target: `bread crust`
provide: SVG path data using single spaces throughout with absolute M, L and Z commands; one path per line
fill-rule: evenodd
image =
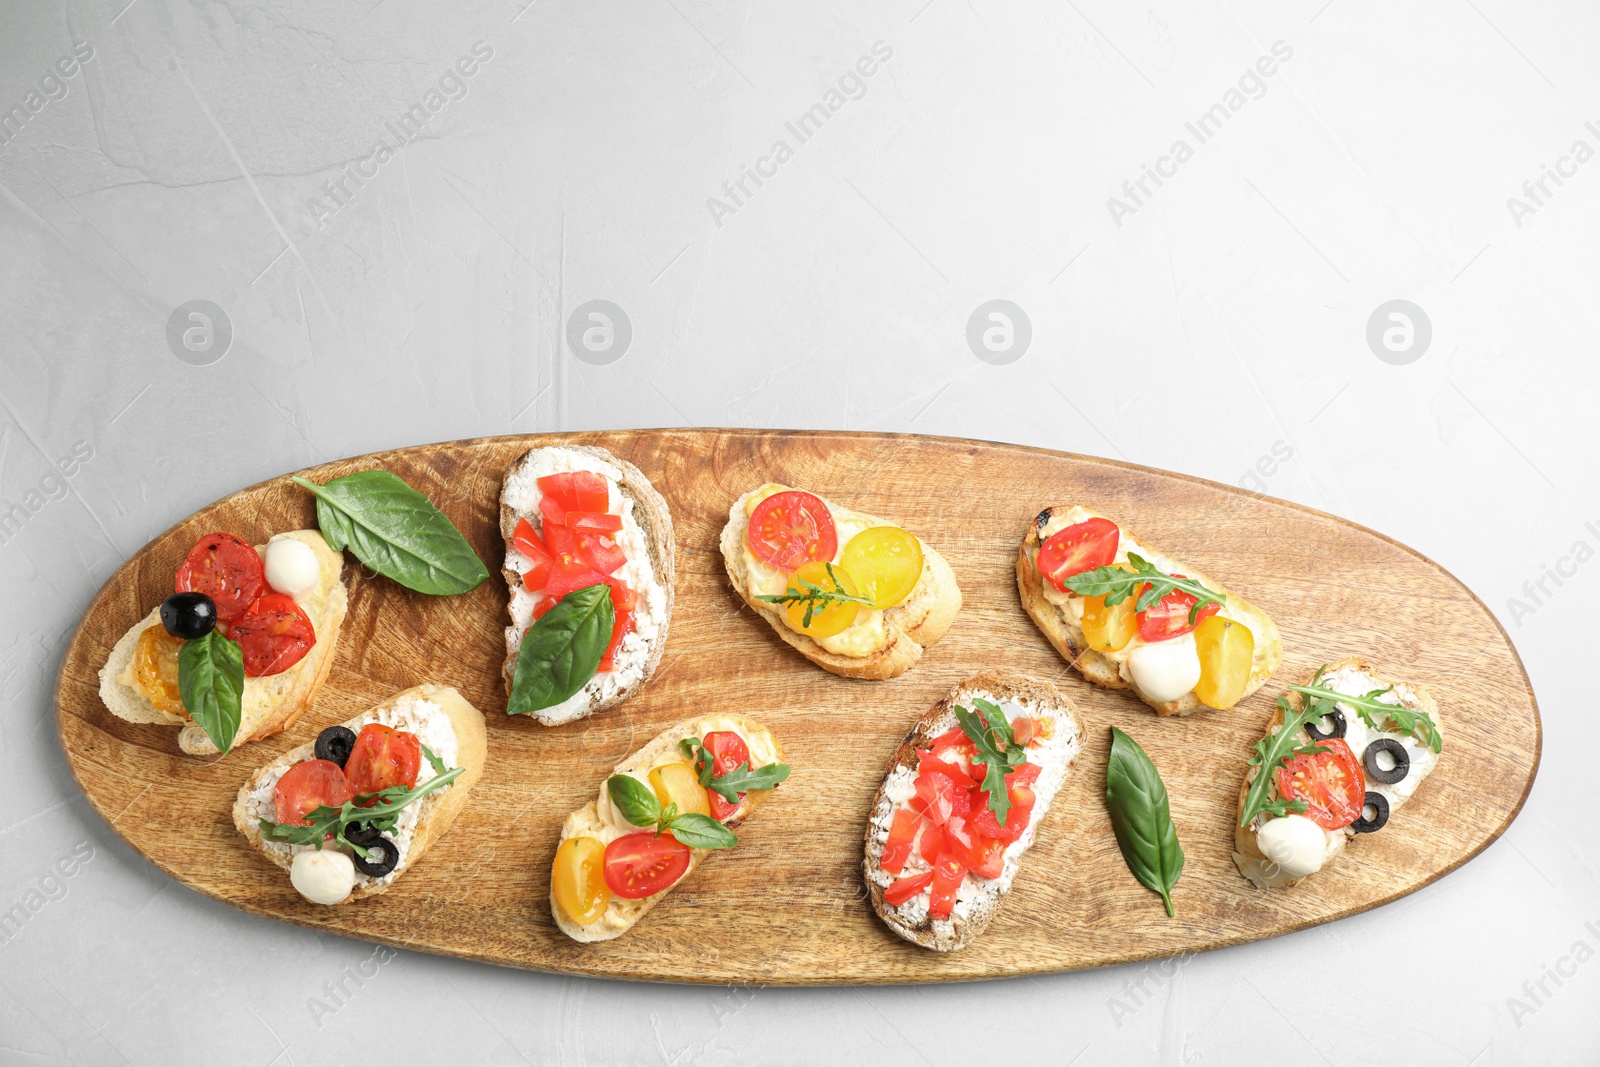
M 690 877 L 702 861 L 718 850 L 692 849 L 688 868 L 679 880 L 661 892 L 629 903 L 626 925 L 609 929 L 598 922 L 585 926 L 574 923 L 557 901 L 553 879 L 549 895 L 550 912 L 559 929 L 576 942 L 591 943 L 612 940 L 630 930 L 666 896 Z M 606 778 L 616 774 L 648 772 L 658 758 L 674 749 L 680 739 L 697 733 L 695 726 L 706 716 L 697 716 L 669 727 L 615 767 Z M 572 812 L 564 822 L 558 845 L 575 836 L 589 836 L 578 828 L 600 821 L 596 801 L 591 799 L 585 806 Z M 746 716 L 728 713 L 715 713 L 718 718 L 732 720 L 745 734 L 763 736 L 770 741 L 777 762 L 783 762 L 783 749 L 777 738 L 757 721 Z M 723 825 L 735 830 L 769 798 L 773 790 L 758 790 L 746 794 L 741 810 Z
M 1017 867 L 1007 873 L 1014 877 L 1048 814 L 1053 800 L 1082 753 L 1085 736 L 1079 714 L 1070 700 L 1052 684 L 1025 675 L 999 671 L 985 671 L 958 684 L 932 709 L 920 717 L 890 759 L 872 804 L 864 841 L 862 873 L 874 912 L 893 933 L 910 942 L 937 951 L 954 951 L 963 948 L 983 932 L 999 912 L 1014 883 L 1006 877 L 987 882 L 969 913 L 940 922 L 924 916 L 916 923 L 890 909 L 884 898 L 885 888 L 872 877 L 879 872 L 884 843 L 877 829 L 886 824 L 896 805 L 886 792 L 890 779 L 897 771 L 914 770 L 918 764 L 917 750 L 926 748 L 931 740 L 956 725 L 954 706 L 968 702 L 976 694 L 987 694 L 1028 704 L 1054 714 L 1055 730 L 1071 729 L 1076 742 L 1059 768 L 1059 774 L 1042 774 L 1035 785 L 1037 818 L 1032 820 L 1020 839 L 1027 844 L 1018 856 Z M 1054 788 L 1043 788 L 1049 780 Z
M 888 641 L 868 657 L 852 657 L 829 652 L 813 639 L 792 629 L 784 620 L 782 608 L 754 599 L 742 579 L 745 534 L 749 527 L 745 501 L 761 487 L 741 495 L 730 507 L 729 520 L 721 533 L 720 548 L 730 584 L 743 601 L 765 619 L 782 640 L 818 666 L 840 677 L 865 680 L 882 680 L 901 675 L 920 659 L 925 649 L 938 642 L 948 632 L 962 605 L 962 595 L 952 570 L 940 553 L 919 537 L 925 560 L 917 585 L 902 603 L 883 612 Z M 865 520 L 876 525 L 898 525 L 867 513 L 855 511 L 820 497 L 834 515 Z
M 394 695 L 342 724 L 359 732 L 358 724 L 371 711 L 386 709 L 413 695 L 433 701 L 449 715 L 457 738 L 457 765 L 465 769 L 449 788 L 428 795 L 414 802 L 421 806 L 409 848 L 390 882 L 358 884 L 341 905 L 384 893 L 399 881 L 399 877 L 416 865 L 436 840 L 448 831 L 467 804 L 471 789 L 483 775 L 487 754 L 486 724 L 483 714 L 452 687 L 423 683 Z M 293 861 L 264 850 L 260 828 L 250 816 L 248 798 L 267 773 L 314 757 L 315 739 L 288 751 L 257 769 L 240 788 L 232 811 L 234 824 L 253 848 L 282 869 L 289 870 Z
M 288 691 L 265 709 L 245 710 L 232 749 L 282 733 L 294 725 L 311 706 L 331 670 L 340 630 L 348 608 L 347 591 L 342 578 L 343 555 L 331 549 L 318 530 L 299 530 L 280 535 L 303 541 L 315 551 L 324 573 L 336 576 L 317 627 L 317 641 L 301 662 L 280 675 L 246 679 L 246 688 L 278 685 L 275 679 L 293 678 Z M 180 749 L 190 755 L 217 756 L 218 750 L 204 731 L 186 715 L 171 714 L 153 705 L 143 693 L 116 680 L 134 655 L 139 636 L 151 626 L 160 626 L 159 606 L 120 637 L 99 674 L 101 700 L 112 713 L 128 721 L 181 727 L 178 739 Z M 264 555 L 266 544 L 254 546 Z
M 1035 563 L 1042 540 L 1040 532 L 1057 512 L 1070 510 L 1073 505 L 1058 505 L 1045 509 L 1031 522 L 1019 549 L 1015 567 L 1019 597 L 1024 608 L 1054 649 L 1087 680 L 1104 688 L 1129 689 L 1160 716 L 1185 715 L 1193 712 L 1214 710 L 1200 702 L 1192 690 L 1175 701 L 1160 702 L 1148 699 L 1121 676 L 1116 659 L 1087 647 L 1082 629 L 1044 595 L 1043 579 Z M 1226 596 L 1229 613 L 1249 617 L 1256 637 L 1251 676 L 1240 702 L 1263 686 L 1282 662 L 1282 641 L 1278 629 L 1269 616 L 1199 571 L 1173 559 L 1141 539 L 1135 538 L 1152 556 L 1151 562 L 1168 570 L 1176 569 Z M 1088 516 L 1106 518 L 1085 508 Z
M 663 498 L 639 468 L 602 447 L 583 445 L 538 446 L 523 454 L 506 472 L 500 498 L 500 530 L 508 553 L 513 547 L 513 533 L 520 514 L 507 502 L 507 487 L 514 473 L 543 449 L 550 448 L 586 454 L 620 469 L 619 492 L 634 503 L 633 513 L 642 531 L 655 575 L 665 592 L 665 610 L 640 679 L 603 700 L 590 700 L 579 714 L 564 717 L 553 715 L 545 708 L 530 715 L 544 725 L 556 725 L 579 720 L 618 705 L 647 684 L 659 665 L 666 642 L 675 596 L 675 534 L 670 510 Z M 521 639 L 514 622 L 505 629 L 506 656 L 503 673 L 508 701 L 511 694 Z M 507 615 L 513 593 L 520 583 L 520 576 L 503 563 L 502 574 L 508 589 Z

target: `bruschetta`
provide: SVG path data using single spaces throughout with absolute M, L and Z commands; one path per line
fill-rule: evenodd
M 1330 864 L 1356 835 L 1381 831 L 1435 768 L 1443 749 L 1443 726 L 1436 702 L 1422 686 L 1380 678 L 1365 659 L 1350 657 L 1326 665 L 1280 700 L 1263 739 L 1257 742 L 1240 792 L 1233 858 L 1241 873 L 1260 889 L 1294 884 Z
M 507 549 L 503 571 L 510 592 L 504 673 L 510 714 L 531 714 L 547 726 L 579 720 L 621 703 L 646 684 L 661 660 L 674 600 L 675 559 L 673 523 L 667 504 L 639 469 L 600 447 L 559 445 L 533 448 L 518 459 L 504 479 L 500 500 L 500 528 Z M 574 663 L 551 663 L 547 650 L 570 648 Z
M 470 791 L 482 774 L 487 755 L 484 715 L 451 687 L 422 684 L 397 694 L 363 714 L 322 731 L 314 741 L 295 748 L 255 771 L 239 790 L 233 810 L 233 822 L 251 846 L 289 873 L 292 886 L 307 900 L 322 905 L 344 904 L 384 893 L 446 833 L 466 805 Z
M 1071 702 L 1050 684 L 1018 675 L 988 671 L 962 683 L 917 722 L 893 756 L 872 805 L 866 834 L 863 873 L 874 910 L 895 935 L 938 952 L 961 949 L 979 935 L 996 916 L 1052 803 L 1083 747 L 1084 733 Z
M 1261 687 L 1281 663 L 1282 643 L 1277 627 L 1267 615 L 1196 570 L 1139 541 L 1109 519 L 1081 506 L 1054 506 L 1039 513 L 1026 530 L 1016 561 L 1017 586 L 1024 608 L 1056 651 L 1088 680 L 1106 688 L 1129 688 L 1160 715 L 1180 715 L 1203 709 L 1227 710 Z
M 953 571 L 939 553 L 918 537 L 886 520 L 849 509 L 808 492 L 770 482 L 735 499 L 719 542 L 728 576 L 736 593 L 771 625 L 781 638 L 812 662 L 837 675 L 855 679 L 888 679 L 904 672 L 947 633 L 963 603 Z
M 551 874 L 550 907 L 557 926 L 574 941 L 589 942 L 612 940 L 629 930 L 713 851 L 734 846 L 738 839 L 733 833 L 790 773 L 778 740 L 761 724 L 745 716 L 719 713 L 699 716 L 667 729 L 615 768 L 600 785 L 597 797 L 565 818 Z
M 347 607 L 347 593 L 341 578 L 343 560 L 314 529 L 277 534 L 264 545 L 254 546 L 226 532 L 202 536 L 175 571 L 175 593 L 118 639 L 99 675 L 101 699 L 112 713 L 128 721 L 180 727 L 179 747 L 191 755 L 214 755 L 239 743 L 258 741 L 289 729 L 311 705 L 328 674 Z M 188 642 L 233 643 L 226 651 L 243 669 L 242 686 L 231 694 L 238 706 L 220 729 L 215 715 L 193 716 L 183 700 L 181 656 Z

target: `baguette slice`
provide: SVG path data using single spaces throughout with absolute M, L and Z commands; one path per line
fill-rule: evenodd
M 1398 811 L 1431 772 L 1440 757 L 1408 735 L 1394 730 L 1375 731 L 1366 725 L 1353 710 L 1342 708 L 1346 718 L 1346 741 L 1359 762 L 1369 741 L 1385 737 L 1400 742 L 1410 758 L 1409 774 L 1395 784 L 1378 783 L 1364 770 L 1366 790 L 1380 792 L 1389 804 L 1389 822 L 1374 833 L 1388 832 Z M 1325 665 L 1323 683 L 1334 690 L 1359 696 L 1391 685 L 1400 705 L 1409 710 L 1427 713 L 1443 742 L 1445 732 L 1435 700 L 1421 685 L 1386 680 L 1374 673 L 1370 664 L 1360 657 L 1347 657 Z M 1241 786 L 1234 821 L 1235 851 L 1232 856 L 1241 873 L 1260 889 L 1297 884 L 1308 876 L 1287 871 L 1263 853 L 1256 836 L 1270 816 L 1261 814 L 1247 826 L 1239 826 L 1249 788 L 1260 772 L 1259 766 L 1250 766 Z M 1340 855 L 1355 832 L 1349 828 L 1323 832 L 1326 846 L 1323 869 Z M 1268 736 L 1280 729 L 1284 716 L 1279 707 L 1266 727 Z M 1311 739 L 1302 728 L 1297 742 L 1308 744 Z M 1275 785 L 1270 796 L 1279 795 Z M 1302 684 L 1310 684 L 1314 674 Z
M 316 588 L 296 600 L 311 619 L 317 642 L 297 664 L 276 675 L 245 679 L 241 703 L 241 723 L 232 748 L 279 734 L 293 726 L 312 704 L 333 663 L 338 636 L 347 611 L 347 593 L 341 578 L 344 557 L 331 549 L 317 530 L 301 530 L 278 534 L 273 538 L 294 538 L 312 547 L 322 567 L 322 579 Z M 190 755 L 218 755 L 218 750 L 204 731 L 186 715 L 171 714 L 155 706 L 140 689 L 130 683 L 133 660 L 139 636 L 151 626 L 161 626 L 159 606 L 120 637 L 99 674 L 101 699 L 112 713 L 130 722 L 180 726 L 179 747 Z M 267 545 L 257 545 L 258 552 L 265 553 Z
M 940 952 L 962 949 L 988 926 L 998 913 L 1043 820 L 1082 749 L 1085 737 L 1075 708 L 1065 695 L 1048 683 L 1014 673 L 990 671 L 964 681 L 919 720 L 893 755 L 873 803 L 865 838 L 863 873 L 874 910 L 893 933 L 915 944 Z M 894 813 L 912 793 L 919 764 L 917 753 L 934 738 L 958 725 L 954 709 L 958 704 L 973 711 L 972 699 L 982 697 L 997 703 L 1010 719 L 1024 713 L 1047 722 L 1047 741 L 1037 749 L 1029 749 L 1029 761 L 1042 765 L 1034 789 L 1036 800 L 1029 823 L 1018 840 L 1007 847 L 1001 876 L 991 880 L 967 873 L 950 918 L 933 920 L 928 913 L 928 896 L 925 892 L 898 906 L 888 904 L 883 893 L 897 877 L 926 872 L 929 865 L 920 858 L 920 833 L 901 875 L 889 874 L 880 865 Z
M 797 632 L 785 622 L 783 607 L 755 599 L 753 588 L 765 576 L 754 571 L 745 538 L 749 527 L 748 500 L 759 493 L 770 496 L 775 486 L 768 484 L 746 493 L 733 502 L 719 542 L 729 580 L 740 597 L 770 624 L 784 641 L 814 663 L 833 674 L 852 679 L 882 680 L 898 676 L 917 662 L 925 649 L 939 641 L 948 631 L 962 605 L 962 595 L 950 566 L 936 550 L 919 538 L 924 556 L 923 570 L 916 586 L 903 602 L 882 612 L 885 642 L 866 656 L 852 656 L 831 652 L 809 636 Z M 854 511 L 821 497 L 838 523 L 851 522 L 865 527 L 898 525 L 864 512 Z M 849 538 L 841 531 L 838 549 L 843 550 Z M 757 561 L 758 565 L 775 574 L 777 570 Z M 790 487 L 776 486 L 778 492 Z
M 1035 562 L 1048 525 L 1065 521 L 1068 525 L 1104 516 L 1083 507 L 1060 505 L 1045 509 L 1030 523 L 1017 556 L 1016 575 L 1019 594 L 1024 608 L 1056 651 L 1087 680 L 1105 688 L 1129 688 L 1161 716 L 1180 715 L 1209 710 L 1192 691 L 1168 702 L 1153 699 L 1140 692 L 1115 656 L 1088 648 L 1081 625 L 1067 607 L 1049 601 L 1044 580 Z M 1248 625 L 1255 639 L 1251 676 L 1240 701 L 1259 689 L 1282 663 L 1282 640 L 1278 629 L 1269 616 L 1197 570 L 1132 537 L 1126 530 L 1122 530 L 1121 549 L 1131 549 L 1168 574 L 1181 573 L 1226 596 L 1220 615 Z
M 508 585 L 511 623 L 505 631 L 506 657 L 503 673 L 509 699 L 522 639 L 530 625 L 534 598 L 522 589 L 521 574 L 529 561 L 513 546 L 513 534 L 519 518 L 527 518 L 536 530 L 543 530 L 536 479 L 540 469 L 552 465 L 562 470 L 587 470 L 602 474 L 616 489 L 615 502 L 625 517 L 618 541 L 630 558 L 616 574 L 633 587 L 633 579 L 647 588 L 633 588 L 639 599 L 634 632 L 625 638 L 615 657 L 617 670 L 597 673 L 581 691 L 565 703 L 532 713 L 544 726 L 576 721 L 620 704 L 649 681 L 661 660 L 674 600 L 675 556 L 673 520 L 666 502 L 636 466 L 597 446 L 561 445 L 530 449 L 507 471 L 500 499 L 500 528 L 507 549 L 502 573 Z
M 397 835 L 404 838 L 409 825 L 410 834 L 394 870 L 378 879 L 358 874 L 356 886 L 342 904 L 385 893 L 401 875 L 415 865 L 438 838 L 445 834 L 466 806 L 471 789 L 482 776 L 487 754 L 485 716 L 452 687 L 421 684 L 392 697 L 342 724 L 357 733 L 369 722 L 380 721 L 397 729 L 412 729 L 407 720 L 424 701 L 447 716 L 457 745 L 454 759 L 437 752 L 449 767 L 464 766 L 465 772 L 447 787 L 422 797 L 402 812 Z M 233 822 L 252 847 L 288 872 L 297 847 L 262 838 L 258 819 L 273 819 L 271 787 L 291 765 L 314 758 L 315 740 L 290 750 L 254 772 L 238 792 L 233 811 Z
M 701 737 L 714 730 L 738 731 L 749 748 L 751 769 L 783 762 L 783 749 L 775 736 L 757 721 L 742 715 L 719 713 L 691 718 L 668 728 L 617 766 L 607 775 L 630 774 L 643 780 L 654 767 L 683 760 L 677 742 L 690 736 Z M 550 909 L 558 928 L 573 940 L 588 943 L 611 940 L 628 931 L 678 885 L 688 878 L 712 852 L 721 850 L 692 849 L 688 869 L 674 885 L 648 897 L 632 900 L 613 895 L 604 915 L 586 927 L 575 923 L 557 901 L 552 878 Z M 597 798 L 566 816 L 558 845 L 574 837 L 592 837 L 604 843 L 640 829 L 627 824 L 611 805 L 604 778 L 598 784 Z M 735 830 L 770 796 L 772 789 L 748 792 L 739 809 L 723 824 Z

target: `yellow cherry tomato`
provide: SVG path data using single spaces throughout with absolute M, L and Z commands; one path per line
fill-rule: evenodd
M 145 629 L 138 638 L 133 659 L 133 672 L 136 685 L 156 707 L 169 713 L 188 716 L 180 696 L 178 654 L 185 641 L 169 634 L 163 625 L 158 624 Z
M 1113 652 L 1121 650 L 1127 645 L 1139 628 L 1135 607 L 1138 596 L 1131 595 L 1114 606 L 1106 606 L 1104 597 L 1085 597 L 1081 625 L 1089 648 L 1099 652 Z M 1130 572 L 1134 571 L 1131 564 L 1123 563 L 1116 566 Z
M 612 897 L 604 878 L 605 847 L 599 840 L 589 837 L 573 837 L 561 843 L 555 856 L 552 872 L 552 885 L 557 902 L 573 921 L 580 925 L 591 925 L 604 914 Z
M 690 764 L 685 761 L 656 767 L 648 775 L 649 782 L 663 810 L 670 804 L 677 804 L 678 814 L 695 813 L 710 816 L 710 808 L 706 788 L 701 786 Z
M 1193 631 L 1201 666 L 1201 677 L 1195 688 L 1196 697 L 1207 706 L 1220 710 L 1231 708 L 1242 698 L 1252 675 L 1254 644 L 1252 631 L 1242 623 L 1215 614 L 1200 622 Z
M 814 638 L 834 636 L 844 631 L 855 621 L 860 609 L 858 603 L 847 601 L 808 602 L 794 601 L 785 606 L 785 617 L 790 627 L 798 632 Z M 812 561 L 802 565 L 790 574 L 787 583 L 788 594 L 804 595 L 807 591 L 801 581 L 808 582 L 827 592 L 841 591 L 852 596 L 860 595 L 850 575 L 840 566 L 829 567 L 825 561 Z M 808 606 L 811 610 L 810 625 L 804 624 Z
M 902 603 L 920 581 L 923 565 L 923 554 L 920 542 L 915 536 L 900 528 L 880 525 L 855 534 L 843 549 L 840 565 L 877 609 L 886 609 Z

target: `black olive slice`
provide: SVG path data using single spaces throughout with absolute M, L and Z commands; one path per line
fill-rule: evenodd
M 1313 741 L 1318 741 L 1346 737 L 1347 724 L 1343 712 L 1336 708 L 1320 719 L 1309 722 L 1304 726 L 1305 731 Z M 1321 724 L 1325 721 L 1329 722 L 1329 728 L 1325 733 L 1321 728 Z
M 356 739 L 356 734 L 348 728 L 341 726 L 332 726 L 322 731 L 315 741 L 314 754 L 317 759 L 328 760 L 343 768 L 351 752 Z
M 382 837 L 382 833 L 369 823 L 359 822 L 350 824 L 344 831 L 344 838 L 351 843 L 365 847 L 370 845 Z
M 367 860 L 358 854 L 352 856 L 356 870 L 370 877 L 381 877 L 393 871 L 399 861 L 399 849 L 394 842 L 385 837 L 379 836 L 369 843 L 363 842 L 360 846 L 370 851 L 381 851 L 382 857 L 375 862 Z
M 1403 780 L 1409 772 L 1409 756 L 1401 743 L 1391 738 L 1379 738 L 1372 741 L 1367 745 L 1363 754 L 1363 765 L 1369 777 L 1382 784 L 1394 784 Z M 1388 752 L 1393 757 L 1393 766 L 1385 771 L 1378 760 L 1378 754 Z
M 1374 832 L 1382 828 L 1385 824 L 1389 815 L 1389 803 L 1381 793 L 1369 791 L 1365 794 L 1361 817 L 1351 824 L 1350 829 L 1357 834 Z M 1366 814 L 1369 810 L 1373 813 L 1370 817 Z

